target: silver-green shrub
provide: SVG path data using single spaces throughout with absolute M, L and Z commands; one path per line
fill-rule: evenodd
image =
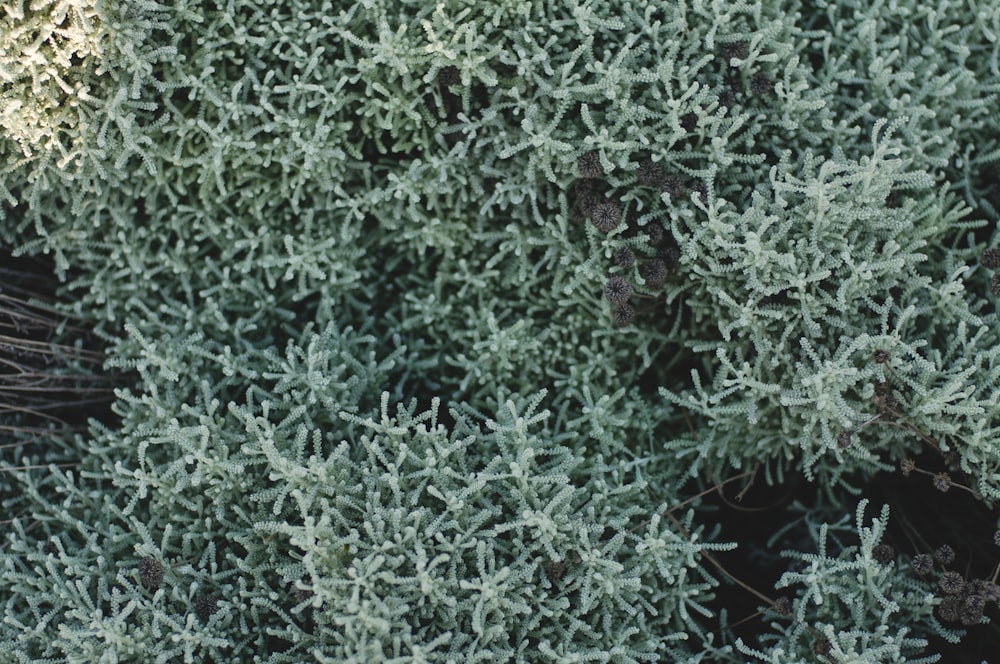
M 887 514 L 869 529 L 855 513 L 857 489 L 912 455 L 953 452 L 953 474 L 989 506 L 1000 497 L 998 332 L 989 272 L 978 261 L 998 221 L 998 3 L 700 1 L 290 1 L 11 0 L 0 15 L 0 239 L 23 252 L 53 254 L 67 312 L 93 319 L 112 368 L 135 373 L 117 392 L 116 423 L 98 424 L 68 447 L 1 449 L 7 530 L 2 555 L 0 657 L 10 661 L 747 661 L 810 661 L 817 633 L 829 640 L 831 661 L 933 660 L 929 635 L 960 636 L 937 623 L 925 588 L 900 567 L 871 560 Z M 776 554 L 728 539 L 692 497 L 707 485 L 758 469 L 759 484 L 806 482 L 817 498 L 806 518 L 819 550 L 787 554 L 816 568 L 812 575 L 789 570 L 778 584 L 796 593 L 794 619 L 760 626 L 761 644 L 735 643 L 715 584 L 727 582 L 710 553 L 733 545 L 746 557 Z M 629 281 L 632 309 L 616 309 L 604 292 L 612 275 Z M 861 548 L 826 552 L 824 526 L 855 533 Z M 161 583 L 139 574 L 140 562 L 165 568 Z

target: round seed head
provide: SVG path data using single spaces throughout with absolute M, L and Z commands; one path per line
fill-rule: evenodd
M 979 623 L 982 618 L 985 607 L 985 599 L 980 595 L 972 594 L 965 597 L 962 601 L 961 607 L 959 610 L 959 618 L 961 623 L 966 626 L 970 626 Z
M 984 250 L 981 260 L 982 265 L 987 268 L 993 270 L 1000 268 L 1000 248 L 996 247 L 992 247 Z
M 151 556 L 143 558 L 139 561 L 138 568 L 139 578 L 143 586 L 151 590 L 155 590 L 159 588 L 162 582 L 164 574 L 164 568 L 161 562 Z
M 992 294 L 996 297 L 1000 297 L 1000 272 L 999 272 L 992 275 L 990 282 L 990 290 Z
M 557 587 L 565 572 L 566 565 L 564 561 L 547 560 L 543 564 L 543 569 L 549 581 L 553 587 Z
M 606 298 L 614 305 L 620 305 L 626 303 L 629 299 L 633 291 L 631 286 L 627 279 L 619 275 L 614 275 L 609 278 L 604 287 L 604 293 Z
M 606 233 L 611 231 L 619 226 L 621 219 L 621 210 L 616 204 L 610 201 L 601 201 L 595 205 L 592 211 L 592 224 L 599 230 Z
M 959 618 L 960 602 L 957 596 L 948 596 L 938 605 L 937 610 L 939 616 L 942 620 L 950 622 L 956 622 Z
M 916 468 L 915 462 L 913 459 L 907 458 L 902 461 L 900 465 L 901 471 L 904 476 L 909 476 L 912 471 Z
M 933 481 L 934 487 L 941 492 L 946 492 L 951 488 L 952 482 L 948 473 L 939 473 L 934 476 Z
M 845 449 L 851 446 L 852 440 L 852 436 L 851 432 L 846 430 L 840 432 L 837 437 L 837 446 L 841 449 Z
M 736 103 L 736 97 L 734 91 L 730 88 L 726 86 L 719 94 L 719 104 L 727 109 L 731 109 Z
M 934 557 L 935 561 L 942 565 L 948 565 L 955 561 L 955 552 L 949 545 L 945 544 L 938 548 L 934 553 Z
M 647 225 L 644 229 L 647 236 L 648 245 L 656 245 L 660 243 L 664 236 L 664 231 L 661 225 L 654 222 Z
M 721 52 L 728 66 L 732 58 L 736 58 L 742 60 L 747 58 L 749 53 L 749 47 L 747 41 L 741 41 L 726 43 L 721 46 Z
M 657 258 L 653 258 L 646 262 L 641 270 L 641 274 L 645 282 L 646 287 L 655 290 L 663 287 L 668 273 L 665 262 L 661 259 Z
M 1000 530 L 996 530 L 993 536 L 993 541 L 995 545 L 1000 546 Z
M 950 571 L 944 573 L 938 581 L 938 586 L 944 594 L 951 595 L 959 594 L 963 590 L 965 583 L 961 575 L 958 572 Z
M 680 252 L 678 247 L 670 245 L 657 252 L 656 257 L 664 262 L 668 272 L 675 272 L 679 267 Z
M 967 581 L 965 588 L 965 595 L 984 595 L 984 587 L 987 582 L 982 579 L 974 579 Z
M 597 151 L 592 151 L 586 153 L 579 157 L 578 162 L 578 170 L 582 178 L 598 178 L 604 175 L 604 169 Z
M 635 311 L 632 305 L 627 302 L 616 307 L 613 312 L 613 319 L 616 327 L 625 327 L 631 324 L 634 319 Z
M 595 195 L 595 184 L 593 180 L 580 178 L 575 180 L 572 185 L 572 194 L 578 200 L 585 197 Z
M 792 614 L 792 605 L 790 600 L 786 597 L 780 597 L 772 604 L 772 608 L 778 615 L 788 616 Z
M 873 548 L 873 558 L 883 564 L 888 563 L 895 559 L 895 550 L 891 545 L 885 544 L 880 544 Z
M 662 165 L 649 159 L 641 161 L 637 172 L 637 179 L 639 184 L 645 186 L 657 186 L 664 175 Z
M 635 265 L 636 258 L 635 254 L 631 248 L 627 247 L 623 247 L 617 251 L 614 257 L 615 264 L 620 267 L 628 269 Z
M 202 622 L 208 622 L 209 618 L 217 611 L 218 603 L 216 598 L 206 595 L 202 595 L 197 598 L 195 605 L 197 615 Z
M 577 207 L 584 215 L 588 217 L 592 216 L 596 207 L 601 200 L 599 196 L 593 193 L 586 193 L 577 199 Z
M 685 190 L 685 185 L 683 179 L 678 174 L 667 174 L 662 180 L 660 184 L 660 191 L 668 194 L 670 198 L 674 199 L 682 195 Z
M 915 573 L 923 577 L 933 571 L 933 560 L 929 554 L 917 554 L 911 561 L 911 567 Z
M 889 359 L 889 352 L 883 349 L 876 349 L 873 353 L 873 358 L 876 363 L 885 364 Z
M 757 72 L 752 77 L 750 83 L 751 92 L 755 95 L 761 96 L 769 94 L 773 92 L 773 83 L 767 74 L 763 72 Z

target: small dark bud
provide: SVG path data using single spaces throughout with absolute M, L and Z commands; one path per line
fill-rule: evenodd
M 749 54 L 749 44 L 745 41 L 739 41 L 737 42 L 732 42 L 721 45 L 721 53 L 725 60 L 727 65 L 729 65 L 732 58 L 743 60 L 747 58 Z
M 929 554 L 919 554 L 914 556 L 911 562 L 911 567 L 916 574 L 920 576 L 925 576 L 933 571 L 933 560 Z
M 885 544 L 880 544 L 873 548 L 873 558 L 877 561 L 884 564 L 891 562 L 895 559 L 895 550 L 891 545 Z
M 195 605 L 196 613 L 201 621 L 207 623 L 211 616 L 217 611 L 218 607 L 217 599 L 207 595 L 200 595 L 196 601 Z
M 593 180 L 592 180 L 582 178 L 574 180 L 572 187 L 572 193 L 575 198 L 579 200 L 587 197 L 591 197 L 595 196 L 595 184 Z
M 961 593 L 965 585 L 964 579 L 958 572 L 950 571 L 944 573 L 938 581 L 938 586 L 944 594 L 953 595 Z
M 993 270 L 1000 268 L 1000 248 L 992 247 L 985 250 L 982 255 L 981 262 L 984 267 Z
M 143 558 L 139 563 L 138 568 L 139 578 L 143 586 L 151 590 L 157 590 L 161 585 L 164 575 L 164 566 L 155 558 L 151 556 Z
M 543 569 L 549 581 L 553 587 L 557 587 L 564 574 L 566 566 L 564 561 L 560 561 L 548 560 L 543 563 Z
M 898 400 L 891 392 L 884 394 L 880 394 L 876 393 L 873 397 L 873 403 L 878 411 L 883 414 L 894 415 L 899 404 Z
M 934 553 L 934 557 L 935 561 L 942 565 L 948 565 L 955 561 L 955 552 L 949 545 L 945 544 L 938 548 Z
M 664 262 L 665 265 L 668 272 L 674 272 L 680 267 L 680 250 L 675 246 L 668 246 L 657 252 L 656 257 Z
M 623 247 L 617 251 L 614 257 L 615 264 L 620 267 L 628 269 L 635 265 L 636 258 L 635 254 L 631 248 L 627 247 Z
M 634 319 L 635 311 L 632 305 L 628 303 L 624 303 L 614 308 L 613 315 L 614 324 L 617 328 L 626 327 L 632 323 Z
M 991 581 L 984 580 L 980 588 L 980 593 L 987 602 L 1000 603 L 1000 586 Z
M 602 201 L 597 195 L 589 194 L 578 199 L 578 208 L 582 211 L 584 215 L 588 217 L 592 216 L 598 204 Z
M 646 262 L 640 271 L 645 283 L 646 287 L 656 291 L 664 286 L 668 273 L 666 265 L 664 261 L 658 258 L 653 258 Z
M 936 489 L 942 492 L 946 492 L 952 487 L 952 482 L 948 473 L 937 473 L 933 479 L 933 484 Z
M 440 69 L 438 72 L 437 79 L 440 85 L 446 88 L 452 85 L 460 84 L 461 80 L 461 76 L 457 67 L 449 65 Z
M 908 458 L 901 461 L 900 468 L 904 476 L 909 476 L 912 471 L 916 469 L 915 460 Z
M 783 616 L 790 616 L 792 613 L 792 605 L 790 600 L 786 597 L 780 597 L 772 604 L 772 610 L 776 613 Z
M 731 109 L 736 103 L 736 97 L 734 91 L 726 86 L 719 94 L 719 104 L 727 109 Z
M 620 305 L 626 303 L 631 296 L 633 291 L 629 282 L 622 276 L 616 275 L 609 278 L 604 287 L 604 293 L 606 298 L 614 305 Z
M 615 203 L 608 201 L 601 201 L 595 205 L 592 214 L 592 224 L 599 230 L 603 232 L 610 232 L 619 226 L 621 219 L 621 210 Z
M 314 593 L 311 589 L 307 588 L 296 588 L 294 591 L 294 596 L 296 605 L 301 604 L 310 600 L 314 597 Z
M 682 177 L 676 174 L 667 174 L 661 182 L 660 187 L 661 192 L 667 193 L 670 198 L 673 199 L 683 195 L 686 188 Z
M 763 72 L 757 72 L 751 77 L 750 86 L 751 91 L 754 95 L 761 96 L 769 94 L 773 92 L 773 83 L 768 75 Z
M 852 442 L 852 436 L 851 432 L 846 430 L 840 432 L 837 437 L 837 446 L 841 449 L 845 449 L 851 446 Z
M 993 274 L 990 281 L 990 290 L 992 294 L 996 297 L 1000 297 L 1000 272 Z
M 597 151 L 591 151 L 578 158 L 578 170 L 582 178 L 598 178 L 604 175 L 604 168 Z
M 889 359 L 889 353 L 882 349 L 876 349 L 873 353 L 873 358 L 876 363 L 882 364 L 886 363 Z
M 572 216 L 573 223 L 580 224 L 584 223 L 586 219 L 591 216 L 596 205 L 601 199 L 595 191 L 591 180 L 580 179 L 575 181 L 573 188 L 573 195 L 576 203 Z
M 664 236 L 664 229 L 658 224 L 654 222 L 647 225 L 644 229 L 647 236 L 648 245 L 656 245 L 660 243 Z
M 637 174 L 637 179 L 639 184 L 645 186 L 657 186 L 660 182 L 664 174 L 662 165 L 649 159 L 640 162 Z

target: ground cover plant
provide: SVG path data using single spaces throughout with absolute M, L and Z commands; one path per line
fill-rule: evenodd
M 1000 592 L 1000 335 L 995 306 L 1000 293 L 1000 2 L 462 1 L 334 0 L 4 0 L 0 14 L 0 326 L 1 662 L 979 662 L 970 644 L 996 642 Z

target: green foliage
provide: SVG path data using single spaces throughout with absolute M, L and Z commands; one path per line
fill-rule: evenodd
M 135 381 L 118 387 L 114 421 L 54 447 L 0 449 L 8 532 L 2 552 L 0 651 L 8 661 L 744 661 L 811 661 L 817 637 L 829 640 L 829 661 L 933 661 L 929 635 L 961 636 L 938 625 L 926 592 L 896 566 L 871 559 L 889 514 L 865 527 L 854 493 L 908 457 L 948 452 L 954 478 L 990 506 L 1000 499 L 1000 337 L 981 250 L 992 242 L 1000 204 L 998 116 L 1000 5 L 990 2 L 553 2 L 514 0 L 418 2 L 62 0 L 11 1 L 0 16 L 0 239 L 24 253 L 54 255 L 65 311 L 93 320 L 110 368 L 134 371 Z M 731 547 L 692 489 L 758 467 L 762 484 L 808 482 L 817 499 L 803 519 L 820 550 L 786 554 L 812 571 L 788 570 L 777 585 L 795 592 L 794 620 L 764 627 L 759 646 L 736 645 L 716 596 L 727 581 L 710 552 Z M 138 579 L 138 562 L 152 556 L 166 568 L 158 589 Z M 611 275 L 628 280 L 631 311 L 604 296 Z M 858 537 L 861 546 L 828 552 L 830 528 Z M 768 552 L 735 542 L 748 559 Z
M 858 505 L 854 522 L 850 524 L 847 516 L 837 524 L 820 524 L 817 536 L 818 553 L 782 552 L 801 563 L 801 571 L 786 572 L 775 586 L 779 589 L 798 586 L 802 588 L 793 604 L 792 613 L 795 619 L 790 627 L 774 621 L 775 634 L 760 637 L 762 641 L 774 643 L 764 653 L 738 643 L 739 650 L 767 662 L 808 661 L 822 649 L 830 662 L 935 662 L 938 656 L 917 657 L 927 646 L 927 636 L 932 634 L 956 641 L 959 634 L 942 627 L 933 615 L 934 597 L 927 585 L 899 573 L 895 562 L 876 559 L 873 551 L 883 541 L 890 509 L 885 505 L 870 527 L 863 524 L 867 500 L 862 500 Z M 855 531 L 860 539 L 859 545 L 845 547 L 834 555 L 828 552 L 828 532 L 830 528 Z M 907 621 L 899 621 L 895 614 L 908 616 Z

